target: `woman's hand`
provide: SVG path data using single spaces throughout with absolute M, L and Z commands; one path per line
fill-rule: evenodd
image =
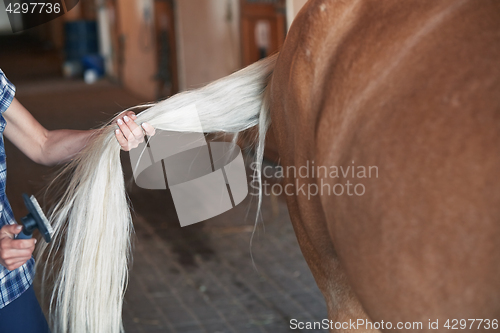
M 0 264 L 9 270 L 13 270 L 18 268 L 28 261 L 31 257 L 35 247 L 36 239 L 13 239 L 15 235 L 22 231 L 22 226 L 14 224 L 15 225 L 5 225 L 0 230 Z
M 133 111 L 127 111 L 119 116 L 115 121 L 119 128 L 115 132 L 115 136 L 121 146 L 122 150 L 127 151 L 137 147 L 140 143 L 144 141 L 144 131 L 148 136 L 152 136 L 155 134 L 155 130 L 152 126 L 147 123 L 142 123 L 142 128 L 134 121 L 138 118 Z

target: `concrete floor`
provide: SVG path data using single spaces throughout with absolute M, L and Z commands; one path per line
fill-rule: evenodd
M 212 219 L 184 228 L 180 227 L 169 191 L 142 190 L 132 182 L 128 153 L 122 153 L 125 177 L 130 180 L 128 192 L 134 209 L 134 222 L 136 233 L 134 244 L 134 260 L 124 306 L 123 315 L 126 333 L 147 332 L 208 332 L 268 332 L 273 333 L 290 332 L 289 321 L 293 318 L 305 321 L 318 321 L 326 317 L 325 303 L 305 262 L 298 246 L 283 198 L 265 197 L 263 204 L 264 231 L 262 224 L 258 227 L 252 246 L 252 252 L 258 272 L 252 265 L 249 246 L 255 208 L 249 197 L 234 209 Z M 105 81 L 89 86 L 79 81 L 68 81 L 59 77 L 58 56 L 50 53 L 37 64 L 32 62 L 34 78 L 30 79 L 27 67 L 16 69 L 20 64 L 15 55 L 3 53 L 0 57 L 0 66 L 17 86 L 17 97 L 43 125 L 50 129 L 63 128 L 86 129 L 95 127 L 123 109 L 142 102 L 120 88 Z M 7 191 L 17 218 L 26 214 L 21 199 L 21 192 L 40 194 L 57 168 L 47 168 L 33 163 L 7 141 L 8 180 Z M 22 57 L 36 61 L 36 56 L 22 53 Z

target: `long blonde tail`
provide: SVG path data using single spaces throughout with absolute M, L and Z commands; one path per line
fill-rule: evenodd
M 98 333 L 114 333 L 123 331 L 121 315 L 123 298 L 127 282 L 128 265 L 130 258 L 130 240 L 133 227 L 126 194 L 123 174 L 120 161 L 120 148 L 114 137 L 114 126 L 105 126 L 90 142 L 71 163 L 64 168 L 54 182 L 65 187 L 63 196 L 52 209 L 49 217 L 54 229 L 54 240 L 50 245 L 42 244 L 37 254 L 37 262 L 47 261 L 42 278 L 43 282 L 54 278 L 54 286 L 50 300 L 51 324 L 54 333 Z M 139 114 L 137 122 L 147 122 L 159 129 L 184 132 L 195 131 L 199 123 L 178 111 L 191 104 L 196 104 L 201 125 L 205 132 L 224 132 L 237 133 L 259 124 L 259 137 L 257 145 L 256 161 L 258 166 L 262 163 L 265 135 L 270 122 L 268 100 L 268 86 L 278 54 L 276 54 L 199 89 L 181 93 L 158 103 L 147 105 L 149 108 Z M 259 209 L 262 196 L 259 192 Z

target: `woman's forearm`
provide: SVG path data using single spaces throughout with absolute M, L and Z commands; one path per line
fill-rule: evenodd
M 15 97 L 10 106 L 3 114 L 7 123 L 3 134 L 18 148 L 33 161 L 45 165 L 53 165 L 63 163 L 68 161 L 76 155 L 85 145 L 95 130 L 89 130 L 85 131 L 77 130 L 56 130 L 50 131 L 44 128 L 26 109 Z
M 100 130 L 72 130 L 66 129 L 49 131 L 42 126 L 22 105 L 15 97 L 10 106 L 3 114 L 7 122 L 4 132 L 4 135 L 19 149 L 34 162 L 45 165 L 52 165 L 61 164 L 70 161 L 78 152 L 84 148 L 91 136 Z M 123 150 L 128 151 L 136 146 L 143 140 L 144 136 L 143 130 L 150 136 L 154 135 L 154 128 L 146 123 L 142 124 L 142 128 L 134 122 L 137 118 L 133 111 L 128 111 L 121 114 L 115 135 L 118 142 Z
M 64 163 L 69 161 L 81 150 L 82 150 L 89 140 L 92 135 L 99 130 L 73 130 L 63 129 L 59 130 L 47 131 L 45 142 L 43 143 L 39 158 L 36 162 L 47 166 Z

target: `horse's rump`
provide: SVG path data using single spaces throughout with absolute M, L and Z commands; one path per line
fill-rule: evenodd
M 499 144 L 500 140 L 500 3 L 493 1 L 313 1 L 306 6 L 293 24 L 273 74 L 271 115 L 283 166 L 299 167 L 314 162 L 315 166 L 355 168 L 355 173 L 348 172 L 338 177 L 330 173 L 306 177 L 288 178 L 286 183 L 311 185 L 315 184 L 324 191 L 337 185 L 337 192 L 309 197 L 301 191 L 287 198 L 295 230 L 306 259 L 327 301 L 331 318 L 354 318 L 363 315 L 356 298 L 373 321 L 422 321 L 426 331 L 429 318 L 444 323 L 446 319 L 497 318 L 500 314 L 500 193 L 497 175 L 500 168 Z M 350 196 L 345 191 L 347 180 L 352 184 Z M 355 184 L 361 184 L 357 194 L 353 192 Z M 341 184 L 345 193 L 339 196 Z

